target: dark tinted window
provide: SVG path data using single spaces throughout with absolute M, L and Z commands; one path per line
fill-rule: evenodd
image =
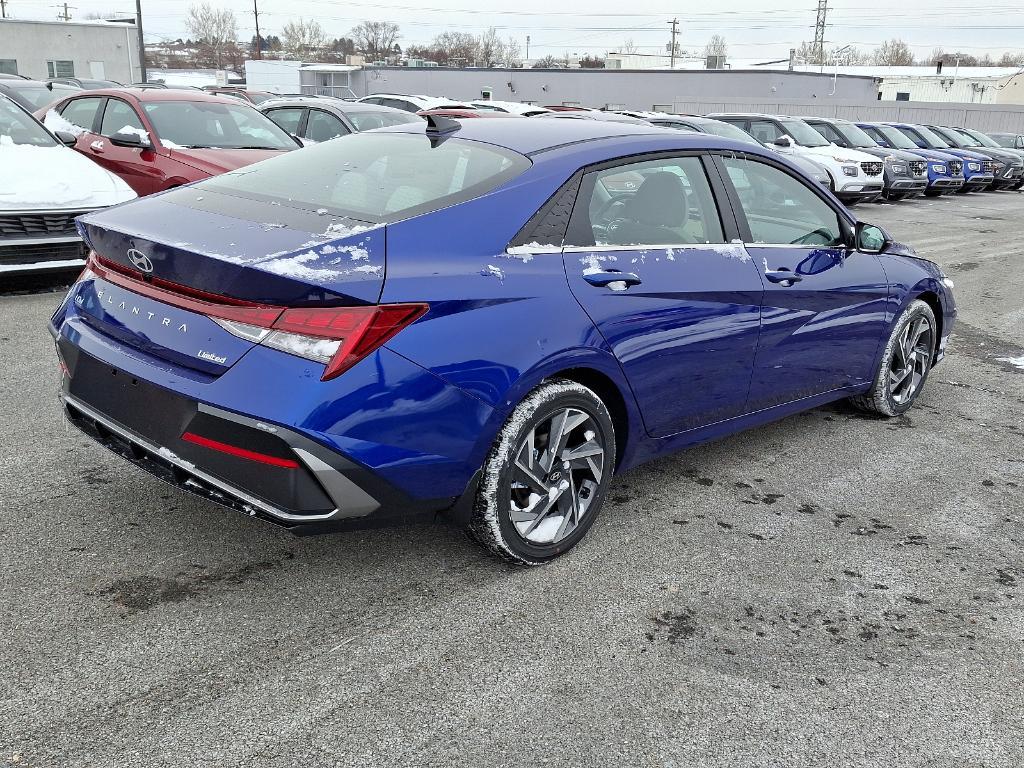
M 436 146 L 424 135 L 367 132 L 355 134 L 344 141 L 330 141 L 212 178 L 199 184 L 239 197 L 275 201 L 312 210 L 320 209 L 373 222 L 392 221 L 478 197 L 523 172 L 531 164 L 526 157 L 491 145 L 449 138 Z
M 300 124 L 304 108 L 294 108 L 290 107 L 269 110 L 265 113 L 274 123 L 290 134 L 294 135 L 298 134 Z
M 305 137 L 311 141 L 322 142 L 351 133 L 339 118 L 327 112 L 317 109 L 311 109 L 308 116 Z
M 95 122 L 96 115 L 102 100 L 97 97 L 73 99 L 66 104 L 60 113 L 63 118 L 74 125 L 91 132 Z

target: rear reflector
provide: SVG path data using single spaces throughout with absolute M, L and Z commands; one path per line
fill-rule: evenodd
M 376 350 L 400 331 L 424 315 L 430 308 L 425 304 L 397 304 L 344 307 L 289 308 L 258 304 L 212 294 L 157 278 L 141 280 L 122 266 L 103 259 L 93 252 L 80 280 L 92 275 L 158 301 L 209 317 L 231 334 L 246 340 L 327 365 L 321 380 L 325 381 L 336 377 Z
M 299 464 L 294 460 L 277 457 L 249 450 L 200 436 L 191 432 L 185 432 L 182 436 L 183 440 L 206 448 L 248 460 L 284 468 L 298 468 Z

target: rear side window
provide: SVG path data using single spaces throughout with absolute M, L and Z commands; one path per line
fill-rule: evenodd
M 664 158 L 614 167 L 593 173 L 588 213 L 593 242 L 579 242 L 572 245 L 620 246 L 625 245 L 652 246 L 716 243 L 724 243 L 723 228 L 710 186 L 699 156 L 688 156 L 675 158 Z
M 61 112 L 61 116 L 70 123 L 92 133 L 98 110 L 103 99 L 97 97 L 87 98 L 73 99 L 67 103 Z
M 782 129 L 774 122 L 762 120 L 752 120 L 750 126 L 750 134 L 761 143 L 770 144 L 780 137 L 784 135 Z
M 723 161 L 730 179 L 738 194 L 751 234 L 751 242 L 755 244 L 776 244 L 818 246 L 842 245 L 844 240 L 837 212 L 802 182 L 783 170 L 761 162 L 738 157 L 723 157 Z
M 270 201 L 286 201 L 288 205 L 315 210 L 319 209 L 371 222 L 394 221 L 478 197 L 525 171 L 531 164 L 525 156 L 492 145 L 452 138 L 434 144 L 426 135 L 369 132 L 352 135 L 343 142 L 327 142 L 218 176 L 198 184 L 237 197 Z
M 265 113 L 269 118 L 281 128 L 290 134 L 297 136 L 304 108 L 282 108 L 269 110 Z
M 350 133 L 349 129 L 335 116 L 322 110 L 316 109 L 311 109 L 308 117 L 305 138 L 318 142 L 327 141 Z
M 138 116 L 132 107 L 124 101 L 111 98 L 107 102 L 104 112 L 100 131 L 101 135 L 110 137 L 127 127 L 140 132 L 145 130 Z

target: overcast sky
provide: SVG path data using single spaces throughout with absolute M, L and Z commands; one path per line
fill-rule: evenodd
M 642 53 L 665 52 L 672 16 L 679 16 L 682 47 L 699 51 L 714 33 L 725 36 L 731 57 L 774 59 L 787 57 L 789 48 L 812 39 L 817 0 L 721 0 L 715 3 L 675 5 L 664 0 L 565 0 L 557 4 L 540 0 L 525 0 L 521 3 L 475 0 L 366 0 L 339 2 L 332 0 L 258 0 L 263 34 L 275 34 L 292 17 L 316 18 L 331 38 L 343 36 L 362 19 L 387 20 L 401 25 L 401 44 L 425 43 L 444 30 L 477 32 L 494 25 L 502 36 L 514 36 L 525 50 L 527 34 L 531 37 L 529 56 L 596 53 L 619 49 L 630 38 Z M 913 46 L 916 55 L 925 56 L 936 46 L 996 56 L 1007 50 L 1024 50 L 1024 11 L 1019 0 L 902 0 L 898 3 L 882 0 L 831 0 L 826 38 L 833 44 L 872 48 L 890 37 L 900 37 Z M 146 41 L 187 36 L 183 18 L 189 0 L 142 0 Z M 135 0 L 70 0 L 72 19 L 81 19 L 90 13 L 134 13 Z M 57 16 L 56 0 L 7 0 L 9 15 L 24 18 L 48 19 Z M 253 0 L 212 0 L 213 5 L 233 9 L 239 22 L 240 37 L 249 38 L 254 33 Z

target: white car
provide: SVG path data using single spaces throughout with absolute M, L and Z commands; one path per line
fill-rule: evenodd
M 30 114 L 12 100 L 0 95 L 0 241 L 0 273 L 5 275 L 34 273 L 81 268 L 85 262 L 85 247 L 75 225 L 75 216 L 133 199 L 137 195 L 122 179 L 66 146 L 62 142 L 74 143 L 74 136 L 53 135 Z
M 831 188 L 838 198 L 848 205 L 875 200 L 883 193 L 883 175 L 884 165 L 882 159 L 858 150 L 842 148 L 830 142 L 810 126 L 798 118 L 758 114 L 717 113 L 708 116 L 740 127 L 759 141 L 783 154 L 809 157 L 824 166 L 831 179 Z
M 361 103 L 375 104 L 395 108 L 414 113 L 425 110 L 440 109 L 474 109 L 469 104 L 446 98 L 418 95 L 379 93 L 357 99 Z
M 541 106 L 514 102 L 490 100 L 470 101 L 469 106 L 482 111 L 494 111 L 520 115 L 528 117 L 546 113 L 553 111 Z

